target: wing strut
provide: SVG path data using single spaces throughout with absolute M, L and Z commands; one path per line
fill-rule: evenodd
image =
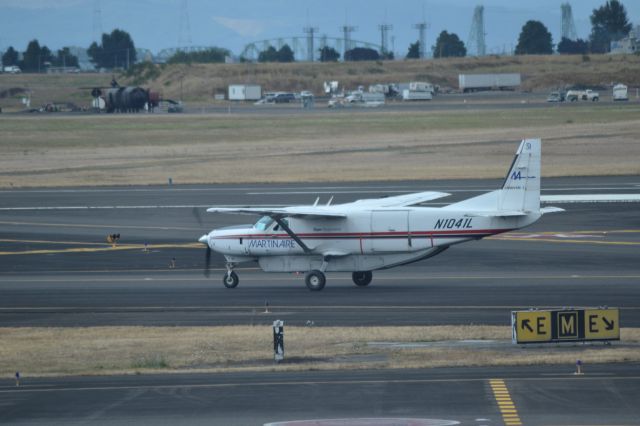
M 284 220 L 281 219 L 283 217 L 276 215 L 271 216 L 286 233 L 302 248 L 305 253 L 312 253 L 308 246 L 304 243 L 302 241 L 288 226 Z

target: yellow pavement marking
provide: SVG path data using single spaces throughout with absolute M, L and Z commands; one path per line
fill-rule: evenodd
M 509 241 L 534 241 L 543 242 L 562 243 L 585 244 L 612 245 L 639 246 L 640 242 L 607 241 L 585 240 L 556 239 L 534 238 L 516 238 L 494 237 L 490 238 L 494 240 Z
M 39 249 L 19 251 L 0 251 L 0 256 L 15 255 L 44 254 L 71 253 L 81 253 L 98 252 L 111 251 L 134 250 L 141 250 L 146 249 L 144 244 L 119 244 L 114 247 L 106 243 L 88 243 L 68 242 L 67 244 L 73 245 L 80 244 L 88 244 L 99 245 L 102 247 L 81 247 L 61 249 Z M 164 248 L 178 248 L 201 249 L 205 246 L 202 243 L 193 243 L 171 244 L 150 244 L 146 246 L 148 250 Z M 42 243 L 57 243 L 46 241 L 23 241 L 21 242 Z M 65 244 L 58 241 L 57 244 Z
M 511 398 L 504 380 L 500 379 L 491 379 L 489 382 L 505 425 L 510 426 L 518 426 L 522 424 L 514 404 Z
M 121 229 L 136 229 L 159 230 L 177 230 L 202 231 L 202 229 L 196 228 L 181 227 L 159 226 L 152 227 L 150 226 L 124 225 L 91 224 L 80 224 L 58 223 L 34 222 L 3 221 L 2 221 L 0 221 L 0 224 L 9 225 L 16 225 L 20 226 L 24 225 L 33 226 L 59 227 L 66 228 L 98 228 Z

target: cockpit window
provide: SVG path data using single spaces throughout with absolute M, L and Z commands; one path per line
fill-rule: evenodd
M 255 223 L 254 228 L 261 231 L 265 231 L 272 225 L 274 221 L 271 217 L 267 216 L 264 216 L 261 218 Z
M 279 231 L 280 229 L 280 225 L 278 224 L 274 226 L 273 230 L 275 231 Z M 287 225 L 288 225 L 288 219 L 282 219 L 283 222 Z

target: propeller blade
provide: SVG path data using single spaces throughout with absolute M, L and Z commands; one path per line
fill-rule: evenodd
M 209 246 L 207 244 L 205 259 L 205 263 L 204 276 L 208 278 L 210 274 L 210 269 L 209 271 L 210 266 L 211 254 L 211 250 Z
M 196 207 L 195 206 L 192 210 L 192 214 L 195 218 L 200 227 L 201 225 L 202 227 L 203 223 L 202 218 L 200 214 L 199 209 Z

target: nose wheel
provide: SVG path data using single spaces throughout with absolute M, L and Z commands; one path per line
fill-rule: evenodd
M 226 273 L 223 278 L 223 283 L 225 287 L 230 288 L 234 288 L 238 285 L 239 281 L 238 275 L 235 272 L 231 271 L 227 273 Z

